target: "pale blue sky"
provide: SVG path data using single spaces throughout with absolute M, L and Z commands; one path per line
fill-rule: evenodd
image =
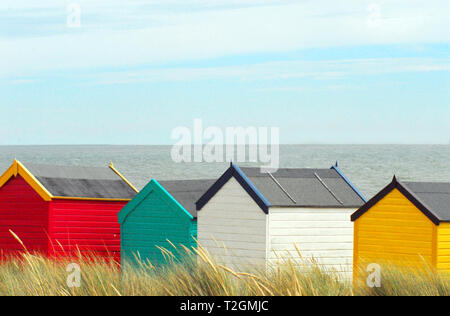
M 172 144 L 171 131 L 178 126 L 192 127 L 194 118 L 202 118 L 205 126 L 279 126 L 281 143 L 448 143 L 450 139 L 450 5 L 448 1 L 432 0 L 427 2 L 412 0 L 380 1 L 351 0 L 347 1 L 189 0 L 145 0 L 50 1 L 2 0 L 0 7 L 0 144 Z M 68 28 L 66 24 L 68 3 L 80 4 L 81 11 L 81 28 Z

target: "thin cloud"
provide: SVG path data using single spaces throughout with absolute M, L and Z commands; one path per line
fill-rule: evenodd
M 376 59 L 352 59 L 317 61 L 291 61 L 271 62 L 251 65 L 222 67 L 184 68 L 146 69 L 134 71 L 108 72 L 84 76 L 78 80 L 82 81 L 86 79 L 85 84 L 94 85 L 123 84 L 153 82 L 173 82 L 213 80 L 266 81 L 270 80 L 304 78 L 310 78 L 316 80 L 333 80 L 351 76 L 367 76 L 396 73 L 415 72 L 450 71 L 450 58 L 443 59 L 431 58 L 378 58 Z
M 39 76 L 35 76 L 31 79 L 27 76 L 17 76 L 10 79 L 6 78 L 0 82 L 16 84 L 44 81 L 48 79 L 69 80 L 77 84 L 86 85 L 98 85 L 148 83 L 187 82 L 215 80 L 229 80 L 247 82 L 258 82 L 307 78 L 311 80 L 327 81 L 340 80 L 347 77 L 362 76 L 368 76 L 417 72 L 450 72 L 450 58 L 362 58 L 356 59 L 305 61 L 301 60 L 269 62 L 256 64 L 233 66 L 211 67 L 180 67 L 158 68 L 141 67 L 137 70 L 106 71 L 101 69 L 82 71 L 76 73 L 44 72 Z M 343 88 L 339 85 L 331 85 L 329 86 Z M 292 90 L 289 85 L 285 90 Z M 284 85 L 279 90 L 285 89 Z M 294 86 L 294 90 L 299 89 Z
M 370 1 L 350 1 L 345 5 L 335 1 L 306 1 L 302 2 L 276 1 L 259 1 L 257 6 L 251 6 L 249 0 L 239 6 L 236 1 L 225 7 L 226 1 L 194 1 L 194 9 L 184 7 L 170 11 L 172 7 L 160 1 L 152 1 L 146 7 L 142 1 L 110 2 L 102 1 L 93 3 L 80 1 L 82 10 L 81 29 L 70 29 L 65 26 L 66 9 L 60 4 L 55 9 L 55 1 L 44 1 L 43 6 L 54 5 L 49 13 L 53 18 L 48 22 L 55 31 L 47 28 L 45 17 L 41 17 L 40 24 L 45 31 L 42 35 L 34 34 L 32 38 L 22 37 L 30 30 L 14 30 L 15 37 L 0 37 L 0 76 L 35 74 L 39 71 L 85 69 L 108 67 L 130 67 L 145 64 L 155 65 L 170 62 L 194 61 L 236 55 L 262 53 L 280 53 L 312 48 L 388 44 L 435 43 L 450 43 L 448 11 L 448 1 L 433 0 L 427 3 L 427 9 L 423 10 L 423 2 L 404 0 L 382 3 L 373 9 Z M 26 8 L 23 1 L 7 2 L 18 15 Z M 36 14 L 42 15 L 42 7 L 36 6 Z M 180 4 L 181 0 L 172 0 L 171 5 Z M 199 10 L 206 4 L 210 5 L 208 10 Z M 55 19 L 55 11 L 61 16 L 60 20 Z M 119 21 L 123 21 L 124 27 L 120 29 Z

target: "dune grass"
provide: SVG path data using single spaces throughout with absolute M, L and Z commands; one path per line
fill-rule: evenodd
M 431 271 L 426 272 L 408 271 L 383 267 L 381 288 L 370 288 L 362 281 L 353 286 L 351 281 L 342 281 L 338 274 L 331 271 L 324 271 L 319 265 L 312 263 L 299 266 L 287 258 L 283 263 L 269 270 L 254 267 L 251 272 L 239 272 L 215 262 L 202 247 L 194 250 L 185 249 L 186 253 L 182 262 L 177 262 L 169 251 L 165 250 L 169 263 L 161 267 L 154 267 L 149 263 L 139 262 L 139 267 L 126 265 L 121 272 L 119 265 L 92 258 L 79 257 L 70 259 L 54 261 L 41 256 L 25 253 L 18 257 L 0 262 L 0 295 L 14 295 L 87 296 L 152 296 L 156 295 L 195 296 L 327 296 L 343 296 L 366 295 L 373 296 L 396 295 L 449 295 L 450 287 L 446 279 Z M 67 280 L 71 273 L 65 270 L 72 261 L 79 265 L 81 273 L 80 287 L 68 287 Z
M 400 267 L 388 266 L 387 265 L 381 266 L 381 281 L 379 287 L 370 287 L 366 285 L 365 279 L 356 280 L 355 285 L 355 295 L 366 296 L 448 296 L 450 293 L 450 279 L 447 275 L 439 274 L 433 269 L 424 265 L 420 265 L 413 266 L 409 264 L 405 264 Z

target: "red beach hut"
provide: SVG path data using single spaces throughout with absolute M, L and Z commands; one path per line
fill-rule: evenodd
M 11 166 L 0 178 L 0 255 L 3 257 L 16 254 L 22 251 L 37 252 L 50 257 L 63 257 L 81 253 L 88 253 L 108 259 L 120 260 L 120 227 L 117 221 L 117 214 L 135 195 L 138 191 L 111 165 L 103 168 L 95 167 L 61 166 L 30 164 L 23 164 L 16 160 Z

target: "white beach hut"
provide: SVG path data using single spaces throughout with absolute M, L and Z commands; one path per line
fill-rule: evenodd
M 351 274 L 353 250 L 353 226 L 349 216 L 365 203 L 365 198 L 349 181 L 338 168 L 337 164 L 329 169 L 280 169 L 273 173 L 261 172 L 260 168 L 240 168 L 232 163 L 231 166 L 197 202 L 198 218 L 198 241 L 220 263 L 239 269 L 244 270 L 250 266 L 270 266 L 279 262 L 279 257 L 289 257 L 296 260 L 311 258 L 326 268 Z M 299 257 L 296 245 L 301 252 Z

